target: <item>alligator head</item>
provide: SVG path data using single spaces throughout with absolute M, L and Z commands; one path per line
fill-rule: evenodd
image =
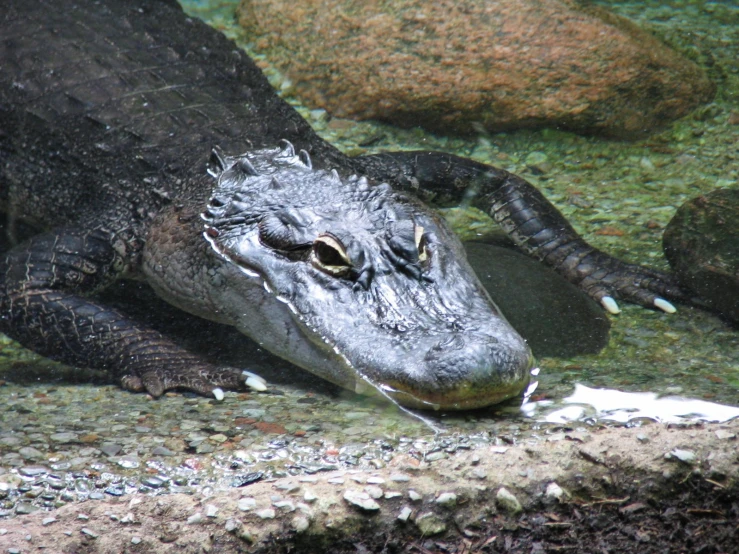
M 233 158 L 214 151 L 212 174 L 219 179 L 204 215 L 204 235 L 223 262 L 211 294 L 237 327 L 268 349 L 319 376 L 350 389 L 364 392 L 369 384 L 403 405 L 423 408 L 466 409 L 490 405 L 519 394 L 527 385 L 533 361 L 527 344 L 506 321 L 467 264 L 461 243 L 436 213 L 386 184 L 371 185 L 363 176 L 340 177 L 336 171 L 314 170 L 306 152 L 296 154 L 292 145 L 283 140 L 279 148 L 253 151 Z

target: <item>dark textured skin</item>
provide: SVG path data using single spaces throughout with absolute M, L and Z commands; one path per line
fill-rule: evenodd
M 0 264 L 0 330 L 42 355 L 75 365 L 109 369 L 130 390 L 146 390 L 156 396 L 171 388 L 183 388 L 210 395 L 214 387 L 240 388 L 242 379 L 233 368 L 213 366 L 92 298 L 93 294 L 121 277 L 142 278 L 142 253 L 148 241 L 151 250 L 180 255 L 171 259 L 187 280 L 151 283 L 175 298 L 198 297 L 198 289 L 192 283 L 212 255 L 202 236 L 201 214 L 211 194 L 213 179 L 204 171 L 212 146 L 234 154 L 257 148 L 274 147 L 281 138 L 310 153 L 315 168 L 335 168 L 342 174 L 358 173 L 419 194 L 423 198 L 453 203 L 474 189 L 476 203 L 493 216 L 523 250 L 550 265 L 597 300 L 607 295 L 650 306 L 656 296 L 680 300 L 684 296 L 670 276 L 621 262 L 588 246 L 544 197 L 523 180 L 504 171 L 451 155 L 431 152 L 392 153 L 349 159 L 317 136 L 305 121 L 275 94 L 255 64 L 220 33 L 186 16 L 174 2 L 147 0 L 121 2 L 5 0 L 0 18 L 0 207 L 9 214 L 11 238 L 16 220 L 42 229 L 41 235 L 10 250 Z

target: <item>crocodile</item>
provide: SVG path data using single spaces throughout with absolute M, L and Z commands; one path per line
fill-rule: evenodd
M 465 198 L 486 211 L 523 251 L 544 262 L 616 314 L 616 298 L 671 312 L 686 295 L 671 275 L 621 261 L 588 245 L 538 190 L 517 175 L 475 161 L 440 152 L 395 152 L 349 157 L 319 137 L 299 114 L 276 94 L 256 64 L 221 33 L 187 14 L 172 0 L 6 0 L 0 24 L 0 205 L 8 217 L 8 236 L 14 240 L 21 226 L 31 226 L 38 234 L 14 244 L 0 262 L 0 330 L 33 351 L 66 364 L 107 370 L 124 388 L 157 396 L 174 388 L 222 399 L 224 389 L 265 388 L 262 378 L 240 369 L 211 363 L 100 300 L 97 294 L 120 278 L 145 280 L 163 299 L 192 314 L 236 327 L 264 348 L 317 375 L 351 390 L 376 392 L 410 407 L 445 409 L 481 408 L 521 394 L 534 363 L 526 341 L 509 325 L 469 267 L 459 240 L 428 203 L 453 203 Z

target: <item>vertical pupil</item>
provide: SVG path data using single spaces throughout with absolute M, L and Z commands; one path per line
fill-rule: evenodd
M 327 265 L 340 266 L 347 264 L 336 249 L 322 242 L 317 242 L 315 245 L 315 251 L 318 258 L 323 264 Z

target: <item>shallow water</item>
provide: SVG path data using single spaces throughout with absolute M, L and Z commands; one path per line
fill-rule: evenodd
M 503 445 L 569 427 L 623 424 L 641 425 L 650 420 L 669 422 L 720 421 L 739 416 L 739 333 L 715 316 L 683 305 L 673 316 L 622 304 L 623 313 L 612 318 L 611 342 L 600 354 L 562 359 L 540 358 L 536 389 L 521 409 L 520 403 L 467 413 L 425 414 L 421 420 L 379 399 L 362 397 L 304 378 L 269 356 L 262 357 L 258 371 L 276 384 L 272 394 L 227 394 L 224 402 L 172 393 L 157 401 L 112 387 L 72 383 L 87 378 L 40 359 L 7 340 L 0 343 L 0 378 L 8 381 L 0 390 L 0 501 L 8 484 L 24 483 L 39 493 L 28 502 L 46 507 L 103 493 L 197 489 L 233 486 L 232 480 L 247 472 L 274 475 L 317 471 L 332 467 L 380 467 L 389 457 L 404 453 L 423 460 L 483 444 Z M 700 62 L 711 61 L 710 73 L 720 85 L 715 102 L 641 142 L 626 143 L 550 130 L 479 135 L 471 138 L 434 135 L 419 129 L 403 130 L 386 125 L 330 120 L 324 112 L 304 107 L 289 96 L 290 87 L 276 72 L 268 70 L 271 79 L 329 141 L 351 154 L 400 149 L 441 149 L 477 159 L 518 173 L 540 187 L 593 245 L 628 260 L 665 269 L 660 240 L 662 230 L 682 202 L 719 187 L 736 186 L 739 170 L 739 125 L 730 122 L 739 100 L 739 30 L 737 9 L 726 3 L 646 2 L 638 3 L 605 3 L 612 9 L 636 20 Z M 449 212 L 459 232 L 468 239 L 486 234 L 490 225 L 482 214 Z M 35 478 L 17 471 L 39 463 L 73 488 L 67 497 L 54 493 L 53 479 L 39 488 L 28 485 Z M 230 26 L 232 2 L 216 2 L 215 10 L 188 3 L 189 9 L 238 37 Z M 534 158 L 547 172 L 536 176 L 528 166 Z M 273 365 L 279 367 L 280 378 L 271 379 Z M 623 237 L 606 232 L 611 227 L 623 231 Z

